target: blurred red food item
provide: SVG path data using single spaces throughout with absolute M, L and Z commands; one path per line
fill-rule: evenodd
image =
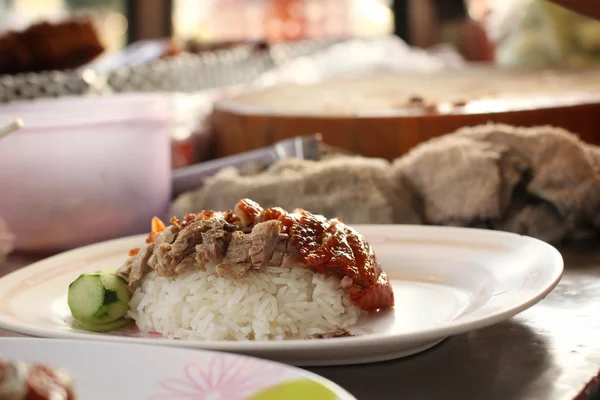
M 100 41 L 98 34 L 91 20 L 84 18 L 79 18 L 57 23 L 42 22 L 33 25 L 21 32 L 9 31 L 0 37 L 0 74 L 13 74 L 54 70 L 64 70 L 76 68 L 84 65 L 103 53 L 104 48 Z
M 267 6 L 267 10 L 265 14 L 265 32 L 266 40 L 270 42 L 291 41 L 304 39 L 307 37 L 308 25 L 308 21 L 304 7 L 303 1 L 299 0 L 270 0 Z

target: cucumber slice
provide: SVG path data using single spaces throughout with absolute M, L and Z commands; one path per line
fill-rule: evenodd
M 80 321 L 76 321 L 76 323 L 81 329 L 93 332 L 101 333 L 104 332 L 109 332 L 120 328 L 130 324 L 134 320 L 127 318 L 121 318 L 114 321 L 99 324 L 95 323 L 88 323 Z
M 114 274 L 91 273 L 93 274 L 83 274 L 79 277 L 69 286 L 68 299 L 68 304 L 75 319 L 86 324 L 102 324 L 115 321 L 125 316 L 129 308 L 129 302 L 131 298 L 131 293 L 124 279 Z
M 113 274 L 102 274 L 101 279 L 102 283 L 105 289 L 112 291 L 116 294 L 116 299 L 114 299 L 128 304 L 131 299 L 132 295 L 129 289 L 127 281 L 123 278 L 117 275 Z
M 111 318 L 114 319 L 118 319 L 124 317 L 129 309 L 129 307 L 127 303 L 117 302 L 108 305 L 107 315 Z
M 94 316 L 104 304 L 105 290 L 103 286 L 99 275 L 91 274 L 83 274 L 69 285 L 68 296 L 68 304 L 74 319 L 93 322 Z
M 106 305 L 102 305 L 93 315 L 94 319 L 99 319 L 107 315 L 108 311 L 108 306 Z

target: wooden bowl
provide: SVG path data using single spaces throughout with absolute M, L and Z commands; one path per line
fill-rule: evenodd
M 450 70 L 425 73 L 390 73 L 368 76 L 334 79 L 311 85 L 285 85 L 244 94 L 234 98 L 222 100 L 215 104 L 212 118 L 217 156 L 225 156 L 269 145 L 284 138 L 320 132 L 325 143 L 367 156 L 393 159 L 405 153 L 419 143 L 434 137 L 452 132 L 461 127 L 495 122 L 519 126 L 551 125 L 561 127 L 579 135 L 586 142 L 600 145 L 600 69 L 554 70 L 513 70 L 484 67 L 471 67 L 460 70 Z

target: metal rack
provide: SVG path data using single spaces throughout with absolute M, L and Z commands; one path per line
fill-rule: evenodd
M 308 56 L 341 41 L 339 40 L 305 41 L 272 45 L 267 50 L 259 51 L 243 46 L 230 49 L 213 51 L 199 54 L 183 54 L 174 58 L 162 59 L 136 67 L 122 67 L 108 73 L 98 73 L 89 68 L 83 68 L 71 71 L 56 71 L 0 76 L 0 103 L 21 100 L 29 100 L 40 98 L 126 92 L 154 92 L 158 91 L 191 92 L 252 82 L 262 74 L 286 62 L 302 56 Z

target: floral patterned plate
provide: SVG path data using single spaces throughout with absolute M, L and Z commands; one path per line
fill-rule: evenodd
M 356 400 L 353 396 L 335 384 L 313 373 L 282 364 L 250 357 L 226 353 L 158 346 L 73 340 L 20 338 L 1 338 L 0 343 L 0 355 L 8 359 L 42 363 L 66 370 L 75 378 L 78 397 L 85 400 L 125 399 L 134 400 L 297 400 L 303 399 L 320 400 Z

